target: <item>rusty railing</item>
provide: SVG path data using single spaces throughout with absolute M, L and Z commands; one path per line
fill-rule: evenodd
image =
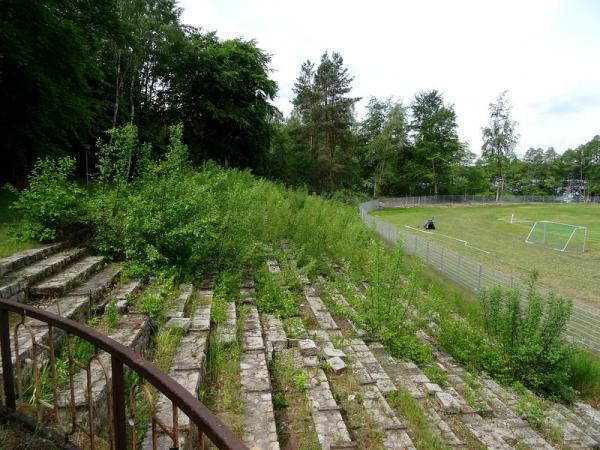
M 211 411 L 189 392 L 133 350 L 82 324 L 16 301 L 0 299 L 0 346 L 2 361 L 2 412 L 17 418 L 31 417 L 30 410 L 35 409 L 37 424 L 56 430 L 56 435 L 63 436 L 65 443 L 73 442 L 72 437 L 83 437 L 87 447 L 123 450 L 137 447 L 136 396 L 147 399 L 151 421 L 146 427 L 151 426 L 152 448 L 157 449 L 159 428 L 171 444 L 169 448 L 178 449 L 180 441 L 178 415 L 180 409 L 189 419 L 188 439 L 194 439 L 193 448 L 205 448 L 205 435 L 218 449 L 248 449 Z M 64 338 L 66 342 L 68 373 L 67 381 L 69 401 L 66 408 L 59 406 L 59 382 L 55 356 L 57 347 Z M 106 385 L 106 411 L 96 412 L 93 404 L 92 367 L 94 363 L 98 365 Z M 86 371 L 85 395 L 87 402 L 87 411 L 78 413 L 75 403 L 74 374 L 75 370 Z M 151 386 L 172 401 L 171 427 L 159 417 L 154 403 Z M 94 346 L 88 361 L 77 361 L 72 352 L 72 335 Z M 26 316 L 47 325 L 47 335 L 34 331 Z M 130 377 L 128 412 L 126 402 L 127 369 L 138 375 L 137 379 Z M 47 376 L 45 389 L 52 391 L 43 398 L 40 371 L 43 367 Z M 11 312 L 15 318 L 11 345 L 9 316 Z M 31 343 L 30 351 L 23 355 L 20 348 L 29 339 Z M 98 426 L 98 419 L 105 416 L 105 424 Z

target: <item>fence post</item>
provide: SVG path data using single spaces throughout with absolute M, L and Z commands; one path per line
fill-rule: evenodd
M 481 289 L 481 285 L 482 271 L 482 266 L 483 265 L 479 264 L 479 268 L 478 285 L 478 291 L 482 290 Z
M 7 309 L 0 309 L 0 347 L 2 359 L 3 379 L 3 385 L 6 404 L 4 405 L 13 411 L 16 411 L 16 404 L 13 373 L 12 362 L 12 358 L 10 344 L 9 315 Z
M 115 448 L 119 450 L 127 450 L 126 420 L 124 382 L 125 384 L 124 376 L 123 363 L 114 356 L 111 356 L 112 374 L 112 391 L 113 413 L 113 428 L 115 436 Z

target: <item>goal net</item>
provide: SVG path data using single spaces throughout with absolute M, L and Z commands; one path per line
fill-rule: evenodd
M 562 252 L 568 251 L 579 252 L 585 252 L 586 248 L 587 232 L 587 227 L 580 226 L 549 221 L 536 221 L 532 227 L 525 241 L 527 244 L 540 244 Z

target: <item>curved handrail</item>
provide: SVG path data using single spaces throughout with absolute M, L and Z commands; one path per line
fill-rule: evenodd
M 247 446 L 216 416 L 203 404 L 189 392 L 150 362 L 129 348 L 102 334 L 80 323 L 37 308 L 32 306 L 6 299 L 0 299 L 0 309 L 27 316 L 57 327 L 71 334 L 79 337 L 93 344 L 136 372 L 173 402 L 173 404 L 183 411 L 197 427 L 203 433 L 220 449 L 247 450 Z

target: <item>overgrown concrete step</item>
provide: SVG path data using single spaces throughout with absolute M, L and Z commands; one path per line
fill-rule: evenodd
M 202 387 L 205 368 L 208 340 L 208 332 L 191 332 L 183 337 L 175 353 L 168 375 L 196 397 L 199 389 Z M 202 448 L 196 428 L 190 424 L 189 418 L 179 410 L 177 416 L 178 434 L 178 444 L 180 449 L 197 448 Z M 171 428 L 173 428 L 173 403 L 161 393 L 155 406 L 158 418 Z M 156 444 L 156 448 L 164 449 L 173 447 L 173 441 L 159 426 Z M 151 425 L 147 431 L 141 449 L 153 449 Z
M 309 374 L 309 381 L 306 391 L 311 409 L 311 413 L 320 445 L 322 449 L 355 448 L 355 444 L 352 440 L 347 427 L 344 421 L 339 407 L 333 396 L 326 376 L 323 370 L 317 366 L 307 365 L 305 357 L 304 362 L 305 369 Z
M 341 308 L 342 312 L 346 318 L 352 329 L 356 335 L 362 338 L 367 336 L 367 332 L 363 329 L 359 327 L 355 324 L 355 321 L 358 316 L 358 314 L 354 308 L 349 304 L 347 300 L 343 295 L 336 291 L 331 298 L 338 308 Z
M 587 422 L 591 429 L 597 431 L 600 427 L 600 411 L 594 408 L 587 403 L 583 402 L 575 402 L 573 412 Z
M 441 390 L 438 385 L 434 385 L 414 363 L 399 361 L 388 353 L 380 343 L 373 343 L 368 346 L 376 358 L 398 389 L 403 389 L 413 398 L 423 405 L 430 427 L 439 434 L 447 445 L 454 447 L 461 447 L 463 443 L 448 424 L 430 405 L 436 405 L 445 414 L 454 414 L 460 411 L 460 405 L 448 394 L 436 398 L 434 392 L 436 386 Z M 476 418 L 468 418 L 473 424 L 472 434 L 484 445 L 490 448 L 509 448 L 500 437 L 488 432 L 481 418 L 478 414 Z M 427 396 L 434 396 L 430 404 L 427 400 Z M 426 385 L 430 385 L 431 390 L 427 390 Z M 443 405 L 440 400 L 448 402 Z
M 231 344 L 237 340 L 236 335 L 236 307 L 235 302 L 226 302 L 225 312 L 226 316 L 225 321 L 217 326 L 216 331 L 216 342 L 223 344 Z
M 54 253 L 60 249 L 62 245 L 61 243 L 54 243 L 22 251 L 0 259 L 0 276 L 12 271 L 14 271 L 23 267 L 31 264 Z
M 199 291 L 199 296 L 192 319 L 190 331 L 210 331 L 210 326 L 213 293 L 212 284 L 208 284 Z
M 362 359 L 348 340 L 344 340 L 344 348 L 351 360 L 352 373 L 361 388 L 363 406 L 383 435 L 383 443 L 385 449 L 415 449 L 412 441 L 406 431 L 406 427 L 397 417 L 385 398 L 377 382 L 379 375 L 378 371 L 371 373 L 368 368 L 363 365 Z M 397 390 L 392 384 L 392 390 Z
M 319 296 L 316 295 L 314 288 L 310 284 L 304 288 L 305 298 L 307 301 L 311 311 L 319 325 L 320 328 L 324 330 L 339 330 L 339 327 L 329 312 L 327 308 Z
M 95 359 L 90 364 L 90 394 L 89 402 L 87 393 L 88 381 L 88 375 L 86 370 L 80 370 L 73 379 L 73 397 L 69 388 L 59 393 L 58 404 L 64 416 L 68 419 L 71 413 L 71 405 L 74 405 L 77 416 L 83 420 L 87 420 L 88 405 L 92 404 L 95 430 L 100 430 L 106 421 L 108 409 L 107 396 L 109 383 L 113 382 L 110 357 L 108 353 L 101 351 Z M 151 329 L 150 320 L 143 314 L 128 314 L 120 317 L 120 321 L 116 328 L 108 333 L 108 337 L 141 354 L 148 345 Z M 87 361 L 81 361 L 84 365 Z
M 185 316 L 185 311 L 191 297 L 193 293 L 193 284 L 182 284 L 180 287 L 180 295 L 175 299 L 170 308 L 167 312 L 167 319 L 176 318 L 181 318 Z
M 116 300 L 116 305 L 119 313 L 123 314 L 128 311 L 129 303 L 141 290 L 144 285 L 144 279 L 139 278 L 130 280 L 121 285 L 116 291 L 104 297 L 96 304 L 96 310 L 99 314 L 103 313 L 108 303 L 112 300 Z
M 79 248 L 71 248 L 48 256 L 21 269 L 9 273 L 3 276 L 0 280 L 0 298 L 8 298 L 16 295 L 23 291 L 26 287 L 47 277 L 54 274 L 83 255 L 86 250 Z
M 100 265 L 104 263 L 104 258 L 100 256 L 89 256 L 67 267 L 61 272 L 46 280 L 35 285 L 30 288 L 30 295 L 37 298 L 42 297 L 50 297 L 63 295 L 63 294 L 86 278 L 98 269 Z
M 245 318 L 242 336 L 242 345 L 243 351 L 240 361 L 240 380 L 242 391 L 241 395 L 245 406 L 243 440 L 250 448 L 278 450 L 279 446 L 274 415 L 270 379 L 265 353 L 265 349 L 258 312 L 255 305 L 249 305 Z
M 548 403 L 548 413 L 542 425 L 550 435 L 555 434 L 559 429 L 562 441 L 570 448 L 581 449 L 596 449 L 600 448 L 599 442 L 587 433 L 586 430 L 579 427 L 572 421 L 565 417 L 561 411 L 550 403 Z M 514 405 L 518 405 L 518 396 L 511 390 L 501 386 L 493 380 L 488 378 L 484 378 L 480 380 L 487 390 L 488 390 L 497 396 L 511 402 Z
M 259 315 L 255 305 L 249 305 L 248 310 L 244 318 L 242 340 L 242 351 L 264 351 L 266 349 L 263 338 Z
M 119 275 L 121 269 L 109 266 L 89 280 L 84 293 L 69 292 L 66 296 L 54 299 L 49 304 L 41 305 L 40 309 L 72 320 L 79 321 L 85 317 L 93 300 L 99 297 L 110 288 Z M 25 360 L 32 358 L 32 342 L 30 333 L 23 327 L 19 327 L 18 333 L 20 358 L 24 365 L 31 364 Z M 26 318 L 25 323 L 32 328 L 36 343 L 48 344 L 48 328 L 46 323 L 35 319 Z M 65 333 L 60 328 L 54 327 L 53 334 L 55 347 L 61 343 Z M 42 364 L 46 362 L 48 355 L 44 352 L 38 353 L 39 363 Z M 16 362 L 16 357 L 13 353 L 13 362 Z
M 398 389 L 396 387 L 364 341 L 358 338 L 354 338 L 349 340 L 349 347 L 351 348 L 358 359 L 368 372 L 370 376 L 375 382 L 380 391 L 385 394 Z
M 476 378 L 475 382 L 479 385 L 479 398 L 493 411 L 495 418 L 487 422 L 494 428 L 496 434 L 501 436 L 509 445 L 524 445 L 536 448 L 548 450 L 553 448 L 546 440 L 530 427 L 528 423 L 519 418 L 516 412 L 519 402 L 516 398 L 509 400 L 507 395 L 498 395 L 503 389 L 494 382 L 497 388 L 492 389 L 486 382 L 487 378 Z M 448 382 L 454 387 L 448 390 L 454 398 L 462 404 L 463 398 L 454 388 L 464 391 L 469 389 L 463 379 L 466 373 L 462 367 L 455 362 L 451 356 L 440 350 L 433 338 L 422 331 L 418 333 L 418 337 L 431 344 L 433 349 L 432 355 L 439 368 L 448 374 Z
M 581 415 L 576 414 L 575 412 L 566 406 L 560 403 L 553 403 L 550 409 L 561 414 L 568 420 L 577 426 L 589 436 L 595 440 L 596 442 L 600 442 L 600 430 L 597 424 L 589 421 L 585 414 Z
M 265 337 L 267 357 L 268 361 L 272 360 L 275 352 L 284 350 L 288 345 L 287 337 L 284 330 L 282 321 L 273 315 L 267 314 L 262 316 L 263 325 L 263 329 Z

